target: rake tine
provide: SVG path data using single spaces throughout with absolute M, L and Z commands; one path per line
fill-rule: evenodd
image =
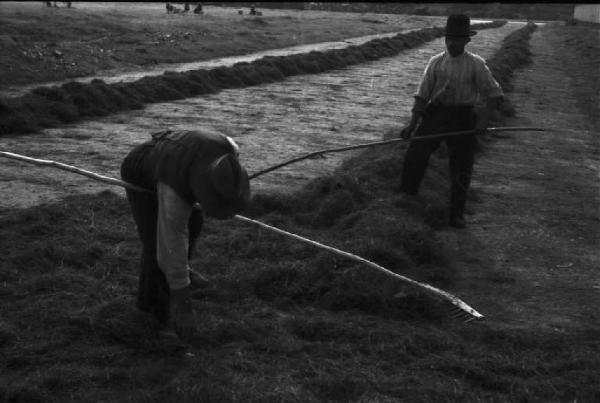
M 457 314 L 453 316 L 453 319 L 458 320 L 462 320 L 469 317 L 467 314 Z
M 466 317 L 465 315 L 454 315 L 456 316 L 452 316 L 451 319 L 457 321 L 455 320 L 461 321 L 467 318 Z
M 486 320 L 485 317 L 472 317 L 466 321 L 465 320 L 465 324 L 474 321 L 476 323 L 480 323 L 485 321 Z
M 450 315 L 453 317 L 459 317 L 466 314 L 464 311 L 459 308 L 458 308 L 455 307 L 450 310 Z
M 457 320 L 463 320 L 463 323 L 466 324 L 477 319 L 477 318 L 472 315 L 471 314 L 460 309 L 455 307 L 451 309 L 451 315 L 452 319 Z

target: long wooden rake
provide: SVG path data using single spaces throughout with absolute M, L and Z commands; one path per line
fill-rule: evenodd
M 358 262 L 394 278 L 419 288 L 433 296 L 449 302 L 454 306 L 450 316 L 459 319 L 464 319 L 465 323 L 475 320 L 483 320 L 484 316 L 455 295 L 430 285 L 393 272 L 375 263 L 361 257 L 283 230 L 256 220 L 240 215 L 234 215 L 235 219 L 290 238 L 354 261 Z M 98 181 L 127 188 L 135 191 L 146 192 L 152 191 L 115 178 L 98 174 L 81 168 L 50 160 L 38 159 L 0 150 L 0 156 L 36 165 L 48 166 L 82 175 Z M 400 142 L 419 141 L 422 137 L 414 137 L 410 139 L 395 139 L 378 142 L 366 143 L 347 147 L 327 149 L 311 153 L 282 163 L 258 172 L 250 176 L 251 179 L 282 167 L 305 159 L 317 157 L 327 153 L 353 150 L 363 148 Z M 488 131 L 542 131 L 546 129 L 527 127 L 506 127 L 502 128 L 489 128 Z M 430 138 L 453 136 L 473 133 L 473 131 L 459 131 L 426 136 Z

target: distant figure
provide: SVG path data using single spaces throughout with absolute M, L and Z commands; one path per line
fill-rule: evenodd
M 44 2 L 47 7 L 52 7 L 59 8 L 57 1 L 52 1 L 54 2 L 48 1 L 44 1 L 43 4 Z M 72 2 L 63 2 L 61 3 L 65 3 L 68 8 L 72 8 L 71 7 Z
M 257 14 L 257 10 L 256 12 L 255 7 L 251 7 L 250 10 L 249 14 L 251 15 L 255 15 Z
M 238 15 L 243 15 L 243 10 L 238 10 Z
M 184 3 L 184 13 L 187 13 L 190 9 L 189 3 L 185 2 L 187 3 Z
M 201 14 L 199 15 L 203 14 L 202 4 L 198 4 L 194 10 L 193 12 L 196 14 Z
M 449 224 L 456 228 L 465 228 L 464 211 L 474 164 L 474 156 L 477 143 L 476 134 L 485 132 L 490 118 L 498 103 L 503 97 L 503 92 L 482 57 L 465 50 L 465 46 L 477 32 L 470 30 L 470 18 L 465 15 L 450 15 L 447 20 L 445 35 L 446 51 L 432 57 L 426 67 L 420 84 L 416 93 L 410 123 L 401 131 L 401 137 L 407 139 L 415 136 L 423 139 L 411 142 L 404 158 L 400 189 L 405 195 L 416 195 L 425 173 L 430 155 L 437 149 L 442 141 L 447 143 L 451 184 Z M 443 138 L 426 139 L 428 135 L 473 129 L 474 133 Z M 480 99 L 486 101 L 486 108 L 480 113 L 475 112 L 474 107 Z

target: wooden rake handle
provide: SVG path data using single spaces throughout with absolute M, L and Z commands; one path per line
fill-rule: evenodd
M 438 138 L 455 136 L 476 133 L 475 130 L 466 130 L 464 131 L 459 131 L 435 134 L 423 136 L 412 137 L 408 139 L 401 138 L 375 142 L 364 143 L 355 145 L 336 148 L 325 149 L 309 153 L 304 155 L 281 163 L 255 173 L 249 176 L 249 180 L 283 167 L 303 160 L 320 156 L 324 154 L 329 153 L 348 151 L 365 148 L 396 143 L 407 143 L 415 141 L 426 140 Z M 534 127 L 494 127 L 486 129 L 486 132 L 519 131 L 546 131 L 546 129 Z

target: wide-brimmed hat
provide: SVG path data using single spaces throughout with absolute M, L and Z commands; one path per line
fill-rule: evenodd
M 470 29 L 470 19 L 468 16 L 461 14 L 455 14 L 448 17 L 445 32 L 445 36 L 462 37 L 469 37 L 477 34 L 477 32 Z
M 229 218 L 243 211 L 250 204 L 250 192 L 248 176 L 246 171 L 240 164 L 237 157 L 230 153 L 217 157 L 209 166 L 207 171 L 196 175 L 192 174 L 190 178 L 190 186 L 195 197 L 200 203 L 206 214 L 212 217 L 220 219 Z

